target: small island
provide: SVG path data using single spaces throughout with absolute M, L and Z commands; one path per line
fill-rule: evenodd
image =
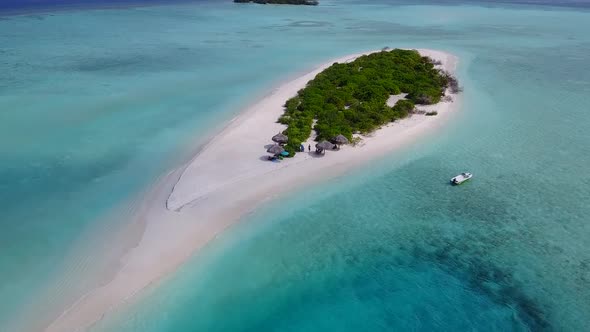
M 353 134 L 367 134 L 386 124 L 406 117 L 415 110 L 415 105 L 427 105 L 439 103 L 448 89 L 452 94 L 460 91 L 457 79 L 448 73 L 436 67 L 441 63 L 420 54 L 417 50 L 392 49 L 383 51 L 361 56 L 351 62 L 334 64 L 320 73 L 292 98 L 286 102 L 284 114 L 279 118 L 279 123 L 287 126 L 283 133 L 289 138 L 284 148 L 293 157 L 300 149 L 301 144 L 309 138 L 313 129 L 317 134 L 316 141 L 332 141 L 339 135 L 346 137 L 350 142 L 354 142 Z M 397 95 L 401 96 L 392 107 L 387 105 L 388 98 Z M 426 115 L 437 115 L 430 113 Z
M 268 4 L 276 4 L 297 5 L 308 5 L 315 6 L 319 4 L 319 2 L 315 0 L 234 0 L 234 3 L 247 3 Z
M 166 202 L 166 208 L 172 211 L 199 210 L 199 214 L 213 214 L 247 210 L 265 198 L 298 186 L 335 176 L 411 144 L 418 138 L 446 123 L 459 107 L 461 98 L 449 95 L 460 90 L 454 76 L 459 59 L 451 54 L 430 49 L 408 50 L 391 50 L 387 48 L 382 50 L 346 55 L 321 64 L 315 69 L 278 86 L 269 94 L 248 107 L 220 132 L 214 136 L 182 172 Z M 406 116 L 410 118 L 397 121 Z

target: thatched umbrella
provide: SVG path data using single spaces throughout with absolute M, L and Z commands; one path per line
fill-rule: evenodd
M 285 151 L 284 148 L 277 144 L 275 144 L 273 145 L 267 149 L 267 152 L 272 154 L 277 155 Z
M 278 134 L 272 137 L 272 141 L 273 141 L 280 144 L 284 144 L 288 142 L 288 137 L 282 133 L 278 133 Z
M 349 141 L 346 137 L 342 135 L 337 135 L 333 140 L 337 145 L 348 144 L 349 142 Z
M 329 149 L 333 149 L 334 145 L 331 143 L 327 141 L 323 141 L 317 144 L 316 143 L 316 148 L 321 151 L 323 150 L 324 151 Z

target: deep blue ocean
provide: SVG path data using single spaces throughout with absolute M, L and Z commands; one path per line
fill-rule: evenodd
M 147 4 L 158 3 L 162 4 L 169 3 L 180 3 L 181 1 L 168 2 L 160 0 L 100 0 L 6 0 L 2 2 L 2 6 L 6 8 L 18 9 L 33 6 L 38 6 L 55 7 L 72 5 L 87 6 L 92 7 L 98 5 L 125 4 Z M 524 4 L 529 4 L 574 7 L 581 7 L 588 6 L 588 1 L 574 0 L 560 1 L 550 0 L 494 1 L 470 1 L 448 0 L 440 0 L 432 3 L 439 4 L 462 4 L 469 3 L 473 4 L 486 3 L 501 3 Z M 414 2 L 408 1 L 393 0 L 391 1 L 381 1 L 382 3 L 401 4 L 411 4 Z M 189 0 L 185 1 L 186 2 L 192 2 L 196 3 L 205 1 Z
M 109 281 L 103 271 L 114 269 L 129 248 L 122 240 L 142 193 L 182 161 L 222 125 L 274 85 L 331 58 L 384 47 L 429 48 L 451 52 L 461 59 L 458 75 L 465 89 L 462 109 L 448 126 L 396 153 L 351 174 L 281 197 L 257 210 L 200 251 L 179 270 L 93 326 L 92 331 L 418 331 L 588 331 L 590 319 L 590 171 L 590 14 L 588 1 L 538 1 L 494 2 L 430 1 L 416 5 L 408 1 L 323 1 L 318 7 L 237 5 L 225 0 L 175 3 L 76 1 L 5 1 L 0 2 L 0 302 L 0 331 L 38 331 L 88 291 Z M 459 188 L 448 187 L 447 178 L 466 169 L 476 175 L 473 182 Z
M 0 11 L 21 13 L 20 12 L 44 10 L 45 11 L 60 10 L 70 8 L 87 8 L 108 7 L 158 5 L 188 3 L 223 2 L 219 0 L 176 0 L 172 1 L 158 0 L 54 0 L 3 0 L 0 4 Z M 580 8 L 590 8 L 590 1 L 584 0 L 568 0 L 564 1 L 550 0 L 499 0 L 495 1 L 489 0 L 472 1 L 450 0 L 439 0 L 437 1 L 429 1 L 424 3 L 443 5 L 459 5 L 463 4 L 484 5 L 510 4 L 523 5 L 533 5 L 559 7 Z M 364 1 L 360 0 L 355 2 L 360 4 L 371 3 L 379 3 L 395 5 L 415 5 L 417 1 L 397 0 L 378 0 Z

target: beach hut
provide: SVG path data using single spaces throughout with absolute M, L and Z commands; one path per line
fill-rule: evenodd
M 269 155 L 268 160 L 273 161 L 280 161 L 278 160 L 282 159 L 282 154 L 286 152 L 283 147 L 277 144 L 274 144 L 267 149 L 267 152 L 272 154 L 272 156 L 270 156 Z
M 341 146 L 339 145 L 348 144 L 349 142 L 349 141 L 346 137 L 342 135 L 337 135 L 333 140 L 334 143 L 338 145 L 339 148 Z
M 331 143 L 327 141 L 323 141 L 317 144 L 316 145 L 316 152 L 318 153 L 325 152 L 325 150 L 332 149 L 333 149 L 334 145 Z
M 267 149 L 267 152 L 272 154 L 274 155 L 278 155 L 285 151 L 284 148 L 277 144 L 275 144 L 273 145 Z
M 278 134 L 272 137 L 272 141 L 273 141 L 280 144 L 286 144 L 288 141 L 288 137 L 282 133 L 278 133 Z

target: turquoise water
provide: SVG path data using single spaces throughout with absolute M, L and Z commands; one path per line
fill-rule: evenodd
M 4 17 L 0 20 L 0 200 L 3 213 L 0 222 L 0 323 L 0 332 L 33 329 L 37 323 L 8 319 L 27 317 L 32 311 L 40 321 L 48 321 L 85 291 L 104 281 L 98 272 L 112 266 L 126 249 L 113 240 L 135 209 L 137 195 L 185 157 L 185 152 L 274 84 L 333 57 L 387 46 L 436 48 L 456 53 L 462 61 L 459 75 L 465 87 L 463 109 L 449 126 L 400 153 L 333 182 L 278 199 L 281 209 L 263 208 L 214 242 L 181 269 L 118 314 L 110 315 L 94 328 L 101 331 L 380 330 L 582 331 L 590 316 L 590 250 L 585 244 L 590 233 L 589 147 L 590 55 L 590 12 L 580 9 L 525 6 L 428 5 L 400 6 L 392 3 L 324 2 L 318 7 L 238 6 L 223 2 L 105 10 L 84 10 Z M 445 181 L 462 170 L 472 171 L 477 178 L 466 186 L 451 189 Z

